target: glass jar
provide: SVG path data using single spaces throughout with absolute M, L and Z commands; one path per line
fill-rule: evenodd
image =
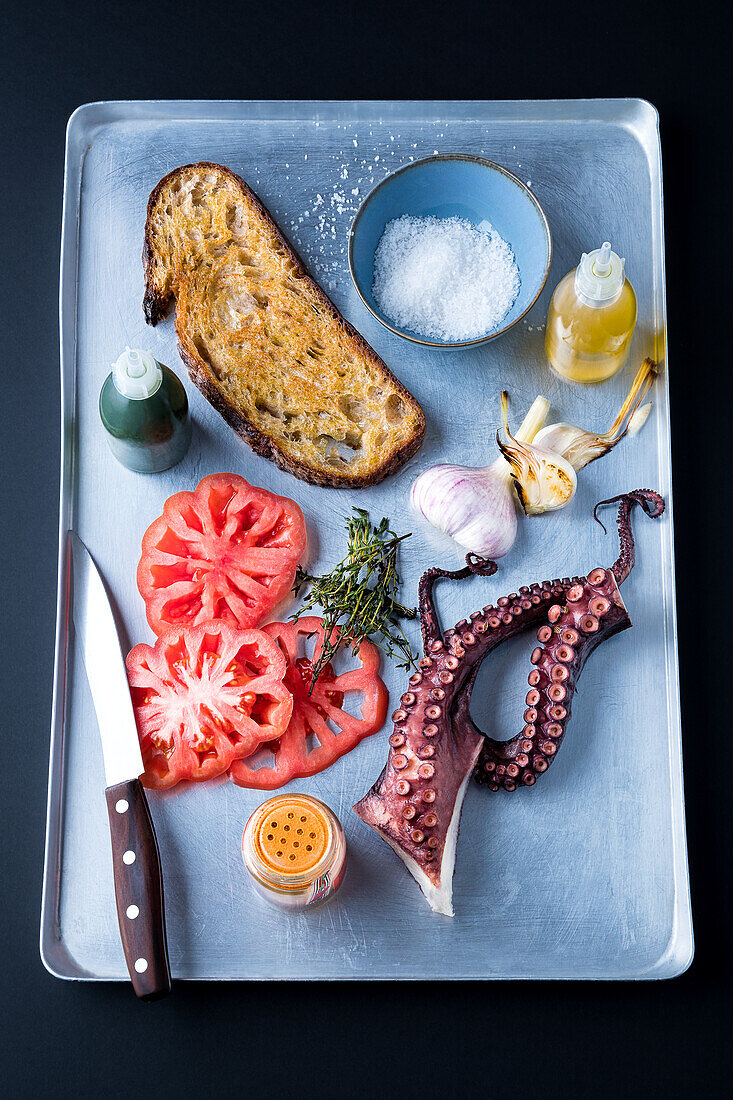
M 606 241 L 602 247 L 582 256 L 580 264 L 563 278 L 556 288 L 549 307 L 545 344 L 547 357 L 553 369 L 562 377 L 573 382 L 596 383 L 610 378 L 622 369 L 627 359 L 637 317 L 637 300 L 632 286 L 625 274 L 625 261 L 612 251 L 610 243 Z
M 330 808 L 314 797 L 297 793 L 272 797 L 256 809 L 247 822 L 242 839 L 243 860 L 258 894 L 266 900 L 282 908 L 295 910 L 309 908 L 330 898 L 340 887 L 346 871 L 346 842 L 341 824 Z

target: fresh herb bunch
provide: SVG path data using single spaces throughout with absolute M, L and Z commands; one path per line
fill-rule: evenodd
M 415 656 L 398 620 L 402 618 L 415 619 L 416 609 L 404 607 L 396 598 L 400 582 L 397 564 L 399 546 L 410 534 L 398 536 L 390 529 L 388 519 L 384 517 L 377 528 L 373 526 L 366 511 L 354 507 L 354 516 L 347 519 L 348 549 L 345 559 L 329 573 L 321 577 L 312 576 L 298 566 L 293 592 L 297 596 L 306 585 L 310 585 L 310 591 L 303 605 L 291 618 L 296 621 L 316 605 L 323 609 L 325 639 L 322 652 L 314 667 L 311 687 L 343 643 L 348 645 L 357 656 L 361 642 L 369 637 L 391 658 L 402 656 L 398 666 L 404 668 L 415 667 Z M 332 640 L 333 627 L 339 627 L 339 641 Z

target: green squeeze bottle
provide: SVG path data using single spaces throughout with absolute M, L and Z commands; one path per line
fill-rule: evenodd
M 128 348 L 117 359 L 100 392 L 99 411 L 110 448 L 115 458 L 128 469 L 142 473 L 151 473 L 163 471 L 175 465 L 186 455 L 191 439 L 191 423 L 188 412 L 188 401 L 184 386 L 172 370 L 156 361 L 150 352 Z

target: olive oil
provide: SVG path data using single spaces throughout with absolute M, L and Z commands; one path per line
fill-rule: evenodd
M 555 371 L 568 380 L 585 383 L 601 382 L 615 375 L 624 365 L 627 359 L 637 317 L 636 295 L 624 271 L 625 261 L 612 252 L 610 243 L 606 242 L 603 247 L 583 256 L 578 267 L 566 275 L 557 286 L 551 301 L 548 315 L 545 344 L 548 360 Z
M 163 471 L 178 463 L 185 455 L 191 439 L 192 431 L 185 388 L 172 370 L 156 361 L 149 352 L 127 348 L 115 363 L 101 390 L 99 404 L 100 415 L 112 453 L 121 464 L 136 472 L 151 473 Z

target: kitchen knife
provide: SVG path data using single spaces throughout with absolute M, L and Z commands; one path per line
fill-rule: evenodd
M 119 925 L 128 972 L 138 998 L 153 999 L 169 994 L 171 985 L 165 927 L 163 886 L 158 846 L 146 798 L 138 777 L 144 770 L 124 660 L 113 612 L 101 576 L 84 543 L 71 531 L 73 566 L 73 616 L 77 638 L 80 642 L 102 742 L 106 782 L 106 797 L 111 833 L 115 890 Z

